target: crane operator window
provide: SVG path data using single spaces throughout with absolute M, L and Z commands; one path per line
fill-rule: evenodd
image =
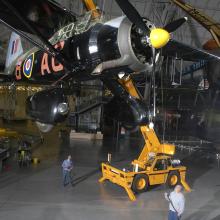
M 166 170 L 167 168 L 167 161 L 164 159 L 161 159 L 157 160 L 157 161 L 155 165 L 154 170 Z

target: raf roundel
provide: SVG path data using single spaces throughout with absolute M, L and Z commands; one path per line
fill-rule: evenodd
M 25 77 L 30 78 L 32 74 L 33 65 L 34 59 L 34 53 L 33 53 L 27 57 L 23 65 L 23 72 L 25 76 Z

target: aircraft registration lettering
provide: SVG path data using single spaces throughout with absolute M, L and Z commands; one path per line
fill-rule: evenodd
M 52 68 L 54 72 L 62 71 L 64 68 L 62 64 L 60 63 L 56 64 L 55 59 L 56 58 L 52 57 Z M 59 43 L 55 45 L 55 49 L 59 49 L 62 50 L 64 46 L 64 41 L 60 42 Z
M 54 57 L 49 57 L 48 54 L 46 53 L 44 53 L 42 58 L 41 65 L 41 75 L 45 75 L 45 73 L 50 74 L 52 72 L 58 72 L 63 70 L 64 68 L 62 64 L 57 62 L 56 61 Z M 64 41 L 62 41 L 55 45 L 55 49 L 57 49 L 62 50 L 64 46 Z M 49 64 L 49 58 L 51 59 L 51 67 Z
M 47 73 L 51 73 L 51 72 L 49 68 L 48 61 L 48 55 L 49 54 L 45 53 L 44 52 L 41 64 L 41 75 L 45 75 L 45 70 Z

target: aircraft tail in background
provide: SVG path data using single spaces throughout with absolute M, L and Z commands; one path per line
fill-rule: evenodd
M 12 32 L 10 39 L 10 40 L 7 53 L 5 68 L 11 67 L 9 66 L 23 53 L 23 49 L 20 36 L 14 32 Z

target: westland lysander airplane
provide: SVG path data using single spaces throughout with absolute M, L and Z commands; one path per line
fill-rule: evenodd
M 163 28 L 156 28 L 154 24 L 146 18 L 142 18 L 136 10 L 128 0 L 115 0 L 125 15 L 105 22 L 100 19 L 100 15 L 92 0 L 84 0 L 85 5 L 89 11 L 83 16 L 77 16 L 54 1 L 50 0 L 23 0 L 22 2 L 14 0 L 0 0 L 0 21 L 17 34 L 31 42 L 35 46 L 24 54 L 22 51 L 20 38 L 14 35 L 14 40 L 11 41 L 4 77 L 13 82 L 44 83 L 51 84 L 51 88 L 38 92 L 27 99 L 26 109 L 29 116 L 36 121 L 40 129 L 45 132 L 49 131 L 55 124 L 64 121 L 68 114 L 68 106 L 67 95 L 62 85 L 71 81 L 79 81 L 84 80 L 99 79 L 111 90 L 114 95 L 113 103 L 116 110 L 112 116 L 119 121 L 126 127 L 131 127 L 146 124 L 148 121 L 148 113 L 147 109 L 134 86 L 131 79 L 131 74 L 137 73 L 145 71 L 151 72 L 157 63 L 160 55 L 173 56 L 189 60 L 219 59 L 219 57 L 205 51 L 199 50 L 170 39 L 170 33 L 174 31 L 186 21 L 186 18 L 181 18 L 168 24 Z

